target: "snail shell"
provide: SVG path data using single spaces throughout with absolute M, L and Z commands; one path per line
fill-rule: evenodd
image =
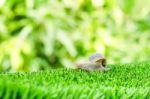
M 98 53 L 96 54 L 94 54 L 90 56 L 89 61 L 91 62 L 98 63 L 105 67 L 106 67 L 106 60 L 102 54 Z

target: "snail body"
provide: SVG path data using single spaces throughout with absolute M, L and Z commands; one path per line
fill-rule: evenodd
M 106 59 L 100 54 L 94 54 L 90 56 L 89 61 L 89 62 L 81 64 L 76 64 L 76 68 L 79 69 L 81 69 L 89 71 L 95 71 L 96 70 L 101 71 L 105 71 L 109 70 L 106 66 Z

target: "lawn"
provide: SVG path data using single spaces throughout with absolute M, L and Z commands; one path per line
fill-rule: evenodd
M 112 69 L 111 70 L 107 72 L 97 72 L 99 71 L 92 72 L 88 72 L 83 70 L 63 69 L 56 69 L 44 71 L 28 73 L 0 73 L 0 99 L 11 99 L 9 98 L 18 99 L 68 99 L 101 99 L 99 98 L 106 99 L 126 99 L 130 98 L 135 99 L 149 99 L 150 97 L 150 62 L 142 62 L 140 63 L 124 64 L 110 65 L 108 66 Z

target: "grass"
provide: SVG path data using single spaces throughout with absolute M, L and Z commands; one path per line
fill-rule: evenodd
M 0 99 L 2 98 L 7 99 L 11 98 L 16 99 L 49 99 L 97 99 L 103 98 L 106 99 L 118 99 L 122 98 L 125 99 L 129 98 L 136 99 L 149 99 L 150 97 L 150 62 L 144 62 L 142 63 L 126 64 L 110 65 L 111 70 L 107 72 L 97 72 L 99 71 L 91 72 L 87 72 L 83 70 L 58 69 L 37 72 L 27 73 L 0 73 Z

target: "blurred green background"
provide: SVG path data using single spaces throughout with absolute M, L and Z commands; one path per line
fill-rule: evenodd
M 109 64 L 118 63 L 125 63 L 141 61 L 150 60 L 150 5 L 150 0 L 0 0 L 0 71 L 9 71 L 13 72 L 20 71 L 35 71 L 48 69 L 53 68 L 65 67 L 69 68 L 73 67 L 75 62 L 86 61 L 91 54 L 99 52 L 103 54 L 107 57 Z

